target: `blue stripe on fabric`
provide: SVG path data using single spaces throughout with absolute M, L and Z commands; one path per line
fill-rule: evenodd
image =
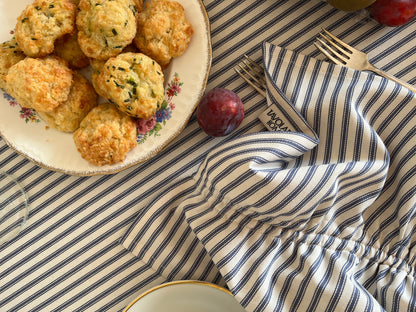
M 147 221 L 143 224 L 144 223 L 140 223 L 141 233 L 144 233 L 149 229 L 153 222 L 153 220 L 158 218 L 164 211 L 164 207 L 159 207 L 161 208 L 157 210 L 152 213 L 152 218 Z M 189 193 L 192 189 L 192 187 L 191 187 L 187 189 L 186 189 L 179 193 L 174 197 L 169 199 L 170 200 L 165 203 L 165 206 L 168 206 L 173 202 L 185 195 Z M 145 209 L 141 209 L 135 219 L 135 222 L 131 228 L 132 229 L 134 229 L 134 226 L 138 224 L 140 221 L 142 216 L 146 213 L 148 208 L 143 208 Z M 137 241 L 141 238 L 140 235 L 136 235 L 136 236 L 135 240 L 131 242 L 129 249 L 134 249 L 135 247 L 136 241 Z M 173 185 L 169 187 L 171 188 L 165 190 L 165 192 L 167 192 L 171 189 L 175 189 L 177 185 Z M 148 239 L 147 243 L 149 246 L 152 242 L 153 241 L 149 240 Z M 158 200 L 159 200 L 159 197 L 153 199 L 153 202 Z M 148 207 L 150 207 L 154 204 L 151 202 L 152 203 L 149 203 Z M 125 236 L 129 235 L 131 233 L 127 232 Z M 139 255 L 137 256 L 140 258 L 143 256 Z
M 110 311 L 114 305 L 122 301 L 123 297 L 113 297 L 112 294 L 119 292 L 120 286 L 116 284 L 110 287 L 104 292 L 94 297 L 93 298 L 89 297 L 86 303 L 82 304 L 79 308 L 80 311 L 86 311 L 97 302 L 102 300 L 102 298 L 106 297 L 113 298 L 109 302 L 104 305 L 103 310 L 105 311 L 108 306 Z M 135 281 L 139 277 L 141 272 L 150 269 L 144 266 L 134 269 L 130 275 L 126 277 L 124 281 Z M 159 274 L 155 273 L 141 280 L 136 284 L 141 286 L 148 285 L 156 280 L 160 278 Z M 125 297 L 128 295 L 137 294 L 137 290 L 143 290 L 139 288 L 133 288 L 123 296 Z M 93 291 L 98 285 L 91 285 L 88 290 Z M 103 284 L 107 281 L 104 277 L 99 284 Z M 79 299 L 76 297 L 74 297 L 71 303 L 74 303 Z M 81 298 L 86 295 L 80 292 L 79 297 Z M 68 305 L 66 304 L 59 307 L 63 309 Z
M 123 209 L 119 209 L 111 214 L 101 221 L 82 233 L 78 237 L 64 245 L 55 251 L 47 257 L 46 257 L 41 261 L 48 262 L 54 260 L 54 256 L 64 251 L 77 244 L 77 241 L 81 239 L 85 235 L 93 233 L 107 223 L 112 219 L 123 213 Z M 42 251 L 47 249 L 54 245 L 57 241 L 73 232 L 75 228 L 77 228 L 86 223 L 90 220 L 91 216 L 87 216 L 82 219 L 69 228 L 47 243 L 43 244 L 41 249 L 38 249 L 36 254 L 32 253 L 21 259 L 21 261 L 14 264 L 15 269 L 12 270 L 21 271 L 17 269 L 22 266 L 25 261 L 29 261 L 30 258 L 42 253 Z M 118 230 L 118 228 L 115 228 L 110 231 L 102 234 L 102 237 L 107 237 Z M 0 290 L 4 290 L 4 289 L 12 286 L 8 284 L 3 284 L 5 285 L 0 285 Z M 12 272 L 2 272 L 1 279 Z M 123 222 L 125 226 L 127 224 L 132 220 L 127 219 Z M 18 275 L 22 277 L 29 275 L 23 272 Z M 102 209 L 108 209 L 109 205 L 106 207 L 102 206 Z M 43 231 L 48 233 L 48 228 Z M 97 241 L 103 240 L 98 237 Z M 94 239 L 90 244 L 94 244 Z M 77 252 L 82 254 L 82 250 Z M 31 269 L 36 271 L 36 268 Z M 123 224 L 120 224 L 122 228 Z
M 334 278 L 334 270 L 338 260 L 340 259 L 342 251 L 336 250 L 331 255 L 329 258 L 324 275 L 319 282 L 315 290 L 314 295 L 308 307 L 308 311 L 312 311 L 316 310 L 319 303 L 325 290 L 328 286 L 330 280 Z M 338 278 L 336 287 L 333 290 L 333 294 L 327 305 L 327 309 L 330 309 L 331 303 L 334 304 L 339 301 L 339 298 L 343 289 L 339 289 L 340 283 L 342 286 L 343 273 L 336 278 Z M 352 266 L 350 261 L 353 259 L 353 255 L 349 255 L 349 261 L 347 261 L 341 266 L 339 268 L 341 272 L 346 272 Z M 337 248 L 344 249 L 347 244 L 343 240 Z
M 292 7 L 278 15 L 269 23 L 264 23 L 261 27 L 257 28 L 254 33 L 246 37 L 243 42 L 239 42 L 238 45 L 231 47 L 221 54 L 213 58 L 213 65 L 227 57 L 231 52 L 236 50 L 240 47 L 252 42 L 256 42 L 256 38 L 265 33 L 270 32 L 270 29 L 273 29 L 274 21 L 279 20 L 287 16 L 287 12 L 293 12 L 300 9 L 303 6 L 307 4 L 303 1 L 299 1 L 294 3 Z M 264 41 L 272 41 L 278 36 L 285 33 L 285 31 L 289 31 L 299 24 L 303 20 L 311 13 L 301 13 L 298 17 L 291 21 L 281 29 L 277 29 L 264 39 Z M 228 66 L 224 67 L 219 71 L 210 75 L 209 81 L 217 79 L 225 71 L 231 70 L 238 62 L 238 60 L 236 60 Z M 242 52 L 250 55 L 261 49 L 262 42 L 258 42 L 254 47 Z M 275 2 L 270 2 L 273 6 L 266 9 L 265 14 L 273 14 L 274 10 L 278 9 L 279 5 L 279 1 L 273 1 Z M 313 9 L 314 12 L 318 11 L 326 5 L 323 3 L 318 3 Z M 295 33 L 297 34 L 292 34 L 291 38 L 296 37 L 294 40 L 304 34 L 303 30 Z M 246 23 L 243 28 L 236 29 L 235 32 L 237 34 L 243 32 L 246 28 Z M 227 40 L 223 40 L 225 45 L 235 34 L 231 34 Z M 310 28 L 308 26 L 305 31 Z M 237 78 L 237 74 L 233 77 Z M 283 42 L 281 45 L 285 46 Z M 315 24 L 318 25 L 319 21 Z M 309 43 L 312 44 L 313 40 Z
M 262 285 L 264 285 L 266 277 L 270 273 L 271 269 L 281 254 L 282 254 L 292 245 L 292 241 L 290 240 L 281 243 L 283 245 L 276 249 L 277 246 L 269 245 L 262 254 L 258 255 L 252 259 L 246 257 L 245 261 L 251 260 L 252 265 L 248 266 L 246 273 L 236 281 L 231 289 L 233 293 L 238 293 L 247 285 L 249 281 L 252 283 L 250 290 L 239 302 L 246 307 L 256 294 Z M 293 254 L 277 267 L 272 274 L 273 279 L 279 272 L 284 270 L 285 263 L 294 261 L 297 256 L 295 252 Z M 273 251 L 275 252 L 270 262 L 264 263 L 265 269 L 258 275 L 253 276 L 254 273 L 259 267 L 267 256 Z M 231 270 L 223 277 L 227 280 L 231 279 L 230 273 L 234 272 L 233 275 L 238 276 L 239 268 L 234 265 L 232 271 Z M 266 236 L 259 235 L 257 240 L 260 246 L 266 238 Z M 276 303 L 276 310 L 280 310 L 278 305 L 284 302 L 279 300 Z M 244 264 L 240 262 L 238 265 L 243 266 Z M 254 254 L 253 244 L 251 248 Z M 256 233 L 254 230 L 252 234 Z
M 235 10 L 241 6 L 241 4 L 239 0 L 228 3 L 226 7 L 215 15 L 210 16 L 210 22 L 213 23 L 218 21 L 231 11 Z M 253 12 L 257 8 L 263 4 L 268 2 L 265 0 L 257 0 L 242 8 L 239 12 L 240 19 L 246 15 Z M 227 20 L 225 24 L 218 25 L 215 29 L 211 31 L 211 36 L 214 37 L 223 34 L 224 30 L 230 27 L 239 19 L 231 20 L 233 21 Z M 250 22 L 244 25 L 246 29 L 255 22 L 257 18 L 252 18 Z M 227 37 L 223 37 L 222 41 L 230 41 L 228 40 L 234 36 L 231 34 Z M 276 2 L 275 6 L 280 5 L 285 1 L 280 0 Z M 221 45 L 221 41 L 217 41 L 213 46 L 215 50 L 215 44 L 219 46 Z
M 59 279 L 55 279 L 50 282 L 47 287 L 50 289 L 58 289 L 59 284 L 63 281 L 69 278 L 76 272 L 86 266 L 92 263 L 101 257 L 108 252 L 112 252 L 117 244 L 117 241 L 115 241 L 111 244 L 110 244 L 100 251 L 98 254 L 92 255 L 87 259 L 81 263 L 71 270 L 60 276 Z M 64 288 L 59 289 L 55 294 L 34 308 L 34 310 L 40 309 L 44 305 L 50 304 L 54 302 L 66 294 L 80 286 L 81 282 L 77 281 L 72 283 Z M 104 268 L 122 258 L 125 253 L 121 253 L 115 254 L 110 258 L 96 267 L 85 276 L 83 277 L 86 279 L 90 277 L 95 276 L 101 272 Z M 20 303 L 20 307 L 24 308 L 23 307 L 32 300 L 35 300 L 36 297 L 40 297 L 45 290 L 46 289 L 41 289 L 36 292 L 34 292 L 31 296 Z M 127 266 L 137 262 L 137 261 L 133 259 L 126 263 L 122 266 Z M 66 306 L 70 305 L 77 298 L 73 298 L 73 299 L 66 302 L 65 303 Z M 116 272 L 107 272 L 109 277 Z M 88 292 L 88 289 L 84 289 L 83 292 Z M 48 272 L 49 276 L 53 274 L 52 272 Z M 122 268 L 119 268 L 120 271 Z M 63 305 L 60 306 L 63 308 Z M 85 252 L 88 250 L 87 248 Z
M 296 247 L 294 255 L 285 262 L 285 266 L 281 265 L 278 271 L 273 274 L 273 278 L 276 284 L 278 276 L 293 263 L 298 259 L 299 263 L 297 267 L 288 274 L 282 286 L 282 290 L 279 294 L 278 301 L 276 308 L 278 310 L 283 308 L 283 304 L 291 288 L 293 281 L 300 273 L 304 271 L 305 265 L 305 261 L 312 253 L 316 248 L 314 244 L 310 244 L 306 250 L 302 254 L 298 254 L 299 243 Z M 299 293 L 301 290 L 301 288 L 297 288 L 296 295 L 291 305 L 294 309 L 300 304 L 299 299 Z M 310 266 L 310 270 L 316 270 L 316 262 Z M 310 280 L 311 275 L 307 274 L 304 279 L 305 283 L 308 276 Z M 316 261 L 320 262 L 317 258 Z M 301 285 L 298 287 L 302 287 Z

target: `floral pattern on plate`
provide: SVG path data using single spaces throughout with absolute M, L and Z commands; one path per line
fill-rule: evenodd
M 10 106 L 14 107 L 18 107 L 21 109 L 19 110 L 20 118 L 23 120 L 27 123 L 32 122 L 38 123 L 40 120 L 37 115 L 35 111 L 35 110 L 26 107 L 22 107 L 13 97 L 6 93 L 3 93 L 3 97 L 8 101 Z
M 166 120 L 170 119 L 172 112 L 175 108 L 175 104 L 173 102 L 173 97 L 177 96 L 181 91 L 182 83 L 179 76 L 176 72 L 171 82 L 169 83 L 166 91 L 167 99 L 163 101 L 161 106 L 154 116 L 149 119 L 136 119 L 137 133 L 137 142 L 140 144 L 145 142 L 148 137 L 153 136 L 160 136 L 159 132 L 166 123 Z

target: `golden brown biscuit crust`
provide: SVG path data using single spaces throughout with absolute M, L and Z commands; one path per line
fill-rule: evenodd
M 193 34 L 193 27 L 186 19 L 183 6 L 175 1 L 163 0 L 153 1 L 145 4 L 145 8 L 138 16 L 138 30 L 134 42 L 139 50 L 154 59 L 164 68 L 168 66 L 172 58 L 182 55 L 188 46 Z
M 28 57 L 40 57 L 48 55 L 54 51 L 54 44 L 55 40 L 69 33 L 73 33 L 75 29 L 76 5 L 69 0 L 35 0 L 32 4 L 28 5 L 17 19 L 15 30 L 15 37 L 20 47 Z
M 77 31 L 73 34 L 68 34 L 63 37 L 59 39 L 55 42 L 55 54 L 60 57 L 64 59 L 68 62 L 69 66 L 73 68 L 78 69 L 86 67 L 89 65 L 89 61 L 88 57 L 84 54 L 79 46 L 77 38 Z
M 7 82 L 6 87 L 10 95 L 14 97 L 22 106 L 29 107 L 41 112 L 48 112 L 52 111 L 62 103 L 68 99 L 73 80 L 73 74 L 67 65 L 66 61 L 56 56 L 47 56 L 43 58 L 33 58 L 27 57 L 10 68 L 6 77 Z
M 99 89 L 102 96 L 118 107 L 123 112 L 133 117 L 147 119 L 155 115 L 158 107 L 162 104 L 164 97 L 164 88 L 163 84 L 164 80 L 163 72 L 159 64 L 147 56 L 141 53 L 133 53 L 129 52 L 120 54 L 116 57 L 111 58 L 106 62 L 96 80 L 96 84 L 100 86 Z
M 38 112 L 39 116 L 47 122 L 52 128 L 65 132 L 73 132 L 78 129 L 81 122 L 91 109 L 97 106 L 97 100 L 98 96 L 90 83 L 82 74 L 75 72 L 74 75 L 74 82 L 72 86 L 67 100 L 54 109 L 52 112 Z
M 94 59 L 90 58 L 89 60 L 91 68 L 91 81 L 94 88 L 99 95 L 103 97 L 104 97 L 105 92 L 101 91 L 101 86 L 98 80 L 98 77 L 106 61 Z
M 0 44 L 0 88 L 7 92 L 6 87 L 6 77 L 10 67 L 22 60 L 26 57 L 23 52 L 19 47 L 14 37 L 7 41 Z
M 82 121 L 79 129 L 75 131 L 73 138 L 76 146 L 82 157 L 92 164 L 99 166 L 108 165 L 123 161 L 130 150 L 137 146 L 136 135 L 136 127 L 132 118 L 124 114 L 115 108 L 113 104 L 103 103 L 92 109 Z
M 76 21 L 79 32 L 78 35 L 78 41 L 82 50 L 88 57 L 100 60 L 105 60 L 120 53 L 128 45 L 132 42 L 135 36 L 137 25 L 136 20 L 137 8 L 133 0 L 81 0 L 79 4 L 79 11 Z

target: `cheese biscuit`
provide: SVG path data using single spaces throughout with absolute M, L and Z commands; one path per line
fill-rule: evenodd
M 168 66 L 172 58 L 182 55 L 187 48 L 189 44 L 194 31 L 192 26 L 187 20 L 185 16 L 184 9 L 178 2 L 166 0 L 154 0 L 146 4 L 143 12 L 139 13 L 138 20 L 138 30 L 134 42 L 140 51 L 154 59 L 164 68 Z
M 75 32 L 76 5 L 69 0 L 35 0 L 32 4 L 28 5 L 18 18 L 15 29 L 15 36 L 19 46 L 27 56 L 34 57 L 40 57 L 45 56 L 53 52 L 55 40 L 67 34 Z
M 137 24 L 136 20 L 137 8 L 133 0 L 81 0 L 79 4 L 79 12 L 76 19 L 77 25 L 79 31 L 78 36 L 78 42 L 84 54 L 91 58 L 101 60 L 105 60 L 122 52 L 123 49 L 133 41 L 136 33 Z
M 89 65 L 89 60 L 87 56 L 83 53 L 78 43 L 77 37 L 77 31 L 73 34 L 68 34 L 63 37 L 59 39 L 55 42 L 55 54 L 68 62 L 69 66 L 75 69 L 78 69 L 86 67 Z
M 38 115 L 48 123 L 53 128 L 65 132 L 73 132 L 78 129 L 81 121 L 87 115 L 89 111 L 97 105 L 97 100 L 98 96 L 91 84 L 82 74 L 75 72 L 74 75 L 74 82 L 72 86 L 67 100 L 54 109 L 52 112 L 38 112 Z
M 97 79 L 104 66 L 106 62 L 105 60 L 99 60 L 91 58 L 90 57 L 89 61 L 91 68 L 91 81 L 95 89 L 98 94 L 104 97 L 105 92 L 100 91 L 101 87 L 99 83 L 98 84 Z M 137 47 L 133 44 L 129 44 L 126 48 L 123 49 L 122 53 L 132 52 L 137 53 L 138 51 Z
M 147 119 L 153 116 L 161 105 L 164 98 L 164 77 L 163 72 L 159 64 L 149 57 L 141 53 L 134 53 L 128 52 L 109 59 L 104 65 L 96 80 L 101 94 L 106 99 L 117 106 L 121 111 L 133 117 Z
M 27 57 L 14 65 L 10 68 L 6 77 L 6 88 L 9 94 L 15 98 L 22 106 L 32 108 L 40 112 L 51 112 L 68 98 L 73 81 L 73 74 L 64 60 L 56 56 L 51 55 L 43 58 L 33 58 Z
M 14 37 L 8 41 L 4 42 L 0 45 L 0 88 L 7 92 L 6 87 L 6 77 L 10 67 L 14 65 L 26 57 L 22 50 L 19 47 Z
M 103 103 L 92 109 L 82 121 L 78 130 L 72 135 L 76 146 L 82 157 L 90 163 L 98 166 L 109 165 L 123 161 L 130 150 L 137 146 L 136 135 L 137 137 L 136 126 L 132 118 L 119 111 L 114 105 L 107 103 Z

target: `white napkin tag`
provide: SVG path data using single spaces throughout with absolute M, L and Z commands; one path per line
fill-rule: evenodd
M 258 117 L 265 127 L 270 131 L 295 131 L 295 128 L 290 122 L 284 115 L 278 107 L 273 103 L 262 113 Z
M 319 142 L 319 138 L 314 130 L 283 91 L 277 85 L 273 76 L 272 76 L 275 70 L 270 68 L 270 67 L 274 68 L 275 60 L 270 62 L 268 53 L 270 48 L 270 44 L 266 42 L 263 46 L 263 56 L 267 89 L 266 96 L 268 106 L 258 117 L 268 131 L 291 132 L 302 133 L 312 138 L 317 143 Z

